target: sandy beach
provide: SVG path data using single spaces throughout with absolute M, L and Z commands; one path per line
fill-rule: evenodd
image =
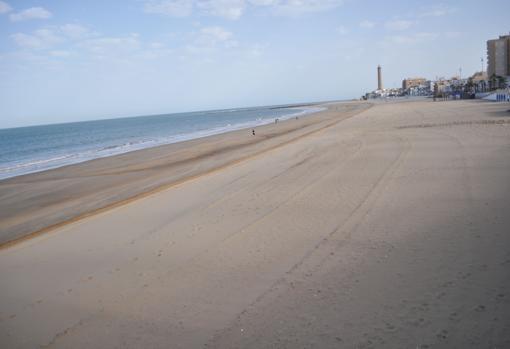
M 420 101 L 330 104 L 327 111 L 309 117 L 263 126 L 251 137 L 246 130 L 160 147 L 0 181 L 0 348 L 466 348 L 510 348 L 510 116 L 508 104 L 474 101 Z
M 294 119 L 274 125 L 269 125 L 256 127 L 256 135 L 252 136 L 251 129 L 247 129 L 128 153 L 46 171 L 0 181 L 0 248 L 24 238 L 48 231 L 62 224 L 104 210 L 162 189 L 225 167 L 283 145 L 330 126 L 371 106 L 349 103 L 334 106 L 334 111 L 317 113 L 311 116 Z

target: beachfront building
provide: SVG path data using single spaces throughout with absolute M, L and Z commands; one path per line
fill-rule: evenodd
M 473 89 L 475 93 L 477 93 L 486 92 L 489 88 L 488 81 L 488 77 L 486 72 L 480 71 L 482 72 L 476 72 L 468 79 L 468 83 Z
M 424 78 L 407 78 L 402 81 L 402 89 L 404 94 L 410 96 L 427 96 L 431 94 L 432 90 L 432 82 Z
M 449 79 L 442 78 L 438 78 L 434 83 L 434 96 L 439 97 L 450 97 L 454 95 L 456 91 L 460 90 L 462 86 L 462 81 L 457 75 Z
M 435 97 L 453 99 L 468 99 L 476 97 L 476 93 L 483 92 L 487 89 L 487 81 L 485 80 L 486 74 L 481 72 L 477 72 L 473 76 L 466 79 L 462 79 L 458 76 L 454 76 L 449 79 L 439 78 L 434 82 L 433 89 Z
M 403 96 L 403 92 L 401 88 L 389 88 L 381 90 L 377 90 L 370 92 L 367 93 L 361 98 L 366 100 L 369 99 L 390 98 Z
M 424 78 L 407 78 L 402 81 L 402 88 L 405 90 L 415 87 L 423 86 L 425 85 L 427 80 Z
M 504 35 L 497 39 L 487 40 L 487 59 L 488 63 L 487 74 L 489 78 L 489 82 L 492 89 L 497 88 L 502 88 L 506 87 L 506 80 L 510 79 L 510 35 Z
M 440 79 L 438 79 L 434 84 L 434 96 L 437 97 L 442 97 L 449 92 L 449 86 L 446 80 Z

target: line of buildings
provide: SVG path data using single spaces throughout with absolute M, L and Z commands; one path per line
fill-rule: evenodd
M 487 40 L 487 71 L 483 71 L 483 58 L 482 61 L 482 71 L 476 72 L 471 76 L 463 79 L 459 76 L 454 76 L 448 79 L 443 77 L 431 80 L 421 77 L 407 78 L 402 81 L 402 86 L 398 88 L 392 88 L 384 89 L 382 81 L 382 70 L 381 66 L 377 66 L 377 73 L 378 83 L 377 90 L 365 94 L 362 98 L 366 99 L 405 96 L 427 96 L 442 97 L 465 98 L 472 98 L 500 89 L 506 89 L 509 96 L 510 94 L 509 90 L 510 76 L 510 35 L 503 35 L 497 39 Z
M 487 40 L 487 50 L 488 66 L 487 73 L 489 77 L 498 76 L 510 78 L 510 35 L 505 35 L 498 38 L 499 39 Z

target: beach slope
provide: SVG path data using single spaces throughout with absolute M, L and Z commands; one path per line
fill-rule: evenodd
M 510 114 L 506 105 L 471 101 L 431 102 L 381 103 L 337 123 L 333 107 L 324 126 L 252 156 L 137 200 L 61 227 L 0 250 L 0 343 L 7 348 L 200 348 L 341 348 L 432 348 L 443 347 L 476 348 L 510 347 L 510 180 Z
M 332 107 L 325 106 L 325 111 L 279 123 L 256 127 L 256 136 L 253 137 L 251 128 L 188 141 L 146 149 L 26 175 L 0 181 L 0 248 L 26 238 L 41 234 L 72 221 L 118 206 L 176 184 L 214 171 L 247 159 L 288 143 L 337 123 L 369 107 L 369 104 L 343 103 Z

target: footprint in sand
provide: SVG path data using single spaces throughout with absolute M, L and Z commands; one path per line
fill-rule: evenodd
M 486 307 L 483 305 L 479 305 L 474 309 L 478 312 L 482 312 L 485 311 Z
M 454 312 L 449 315 L 449 320 L 454 322 L 458 322 L 460 320 L 459 318 L 459 314 L 455 312 Z
M 448 332 L 447 330 L 443 330 L 439 332 L 436 336 L 437 338 L 442 339 L 446 339 L 448 336 Z

